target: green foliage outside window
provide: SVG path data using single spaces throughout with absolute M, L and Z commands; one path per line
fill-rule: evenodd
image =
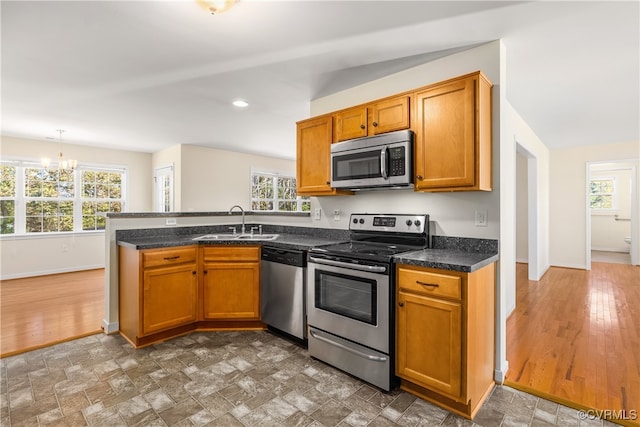
M 106 226 L 106 218 L 105 214 L 109 212 L 122 212 L 122 181 L 123 173 L 110 171 L 91 171 L 87 170 L 82 172 L 81 184 L 82 190 L 82 228 L 84 231 L 91 230 L 103 230 Z
M 0 165 L 0 234 L 11 234 L 15 233 L 15 218 L 16 174 L 16 167 L 8 165 Z
M 75 171 L 60 169 L 51 169 L 32 164 L 17 162 L 3 162 L 0 166 L 0 234 L 66 232 L 95 230 L 103 230 L 106 226 L 106 214 L 110 212 L 122 212 L 124 208 L 123 192 L 124 170 L 106 170 L 82 168 Z M 16 212 L 17 201 L 22 201 L 24 211 Z
M 615 181 L 610 178 L 604 178 L 600 179 L 594 179 L 590 181 L 590 205 L 591 209 L 599 209 L 610 210 L 615 208 Z
M 263 173 L 252 173 L 252 210 L 257 211 L 284 211 L 289 212 L 310 211 L 310 198 L 297 196 L 296 189 L 296 179 L 293 177 L 289 177 Z

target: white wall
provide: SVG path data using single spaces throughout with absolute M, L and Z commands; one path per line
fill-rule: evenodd
M 225 211 L 237 204 L 241 205 L 245 210 L 251 210 L 251 168 L 266 171 L 289 173 L 295 177 L 295 161 L 221 150 L 191 145 L 181 145 L 181 158 L 182 166 L 180 182 L 181 202 L 181 212 Z
M 523 154 L 518 153 L 516 157 L 516 246 L 516 258 L 517 262 L 528 263 L 528 158 Z
M 586 215 L 587 197 L 586 170 L 588 162 L 625 160 L 630 159 L 638 159 L 640 155 L 640 145 L 638 141 L 626 142 L 555 149 L 550 152 L 551 162 L 550 179 L 553 183 L 550 194 L 550 215 L 553 220 L 550 225 L 550 261 L 551 265 L 584 269 L 588 268 L 586 250 L 587 244 Z M 640 232 L 631 238 L 640 239 Z M 640 184 L 637 175 L 636 180 Z
M 7 279 L 82 270 L 96 268 L 101 268 L 105 265 L 104 232 L 93 233 L 69 233 L 40 236 L 17 236 L 5 235 L 0 238 L 0 278 Z M 128 211 L 149 211 L 151 206 L 151 155 L 147 153 L 132 152 L 66 144 L 62 144 L 62 150 L 65 157 L 77 159 L 80 164 L 99 166 L 117 166 L 127 168 L 127 190 L 125 206 Z M 3 160 L 39 160 L 44 157 L 55 159 L 60 149 L 60 143 L 9 137 L 2 136 L 1 156 Z
M 614 214 L 618 215 L 620 219 L 631 219 L 631 181 L 633 178 L 631 169 L 618 170 L 614 169 L 593 170 L 592 165 L 591 179 L 600 177 L 604 178 L 611 177 L 615 179 L 617 197 L 617 210 L 609 213 L 595 212 L 591 212 L 591 249 L 594 250 L 618 252 L 630 252 L 630 246 L 623 241 L 624 237 L 631 236 L 631 222 L 616 220 Z

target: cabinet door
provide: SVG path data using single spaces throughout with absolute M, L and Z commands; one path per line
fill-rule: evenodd
M 333 192 L 330 183 L 330 149 L 332 141 L 332 116 L 324 116 L 297 123 L 297 160 L 296 164 L 297 168 L 297 194 L 302 195 L 308 195 L 329 194 Z
M 473 187 L 476 183 L 476 111 L 475 104 L 476 78 L 467 78 L 437 86 L 416 94 L 417 125 L 415 151 L 416 155 L 415 164 L 415 190 L 442 189 L 457 187 Z
M 334 142 L 342 141 L 367 136 L 367 107 L 358 107 L 336 113 L 334 116 L 335 120 L 335 135 Z
M 462 337 L 461 332 L 462 308 L 460 303 L 437 299 L 406 293 L 400 291 L 398 295 L 397 310 L 397 375 L 405 379 L 427 388 L 445 393 L 454 398 L 460 398 L 462 393 L 461 387 L 462 381 Z
M 372 120 L 370 134 L 379 134 L 394 131 L 406 129 L 410 128 L 410 98 L 407 96 L 403 96 L 376 103 L 371 107 L 372 113 Z
M 171 267 L 145 269 L 143 275 L 143 314 L 142 331 L 144 335 L 194 322 L 197 314 L 196 306 L 197 296 L 197 268 L 195 264 L 185 264 Z
M 204 318 L 210 320 L 238 319 L 251 320 L 260 320 L 260 271 L 258 262 L 216 262 L 205 264 L 203 287 L 203 300 Z

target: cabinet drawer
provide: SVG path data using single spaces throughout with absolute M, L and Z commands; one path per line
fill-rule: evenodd
M 189 262 L 195 262 L 197 258 L 197 247 L 186 247 L 184 248 L 174 248 L 163 250 L 154 250 L 142 253 L 143 261 L 143 267 L 145 268 L 171 265 Z
M 415 292 L 421 294 L 437 297 L 441 297 L 461 299 L 461 278 L 457 276 L 434 273 L 406 267 L 399 266 L 397 278 L 399 288 L 409 292 Z
M 230 246 L 222 245 L 220 246 L 203 247 L 203 256 L 204 262 L 221 261 L 260 261 L 260 246 Z

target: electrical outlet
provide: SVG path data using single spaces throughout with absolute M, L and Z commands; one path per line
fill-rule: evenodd
M 316 220 L 320 220 L 321 218 L 321 210 L 320 208 L 316 208 L 314 211 L 314 219 Z
M 484 210 L 480 211 L 476 210 L 475 213 L 475 226 L 487 227 L 488 223 L 488 214 L 487 210 Z
M 177 225 L 177 219 L 175 218 L 166 218 L 165 223 L 166 226 L 173 226 Z
M 340 215 L 341 213 L 339 209 L 334 209 L 333 211 L 333 215 L 334 221 L 340 221 Z

